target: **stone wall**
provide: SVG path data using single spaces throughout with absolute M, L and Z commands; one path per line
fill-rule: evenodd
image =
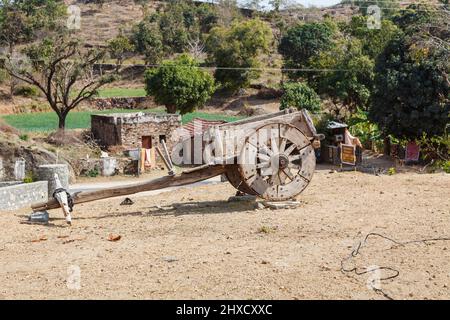
M 0 155 L 0 180 L 1 182 L 4 178 L 6 174 L 5 175 L 5 171 L 3 159 Z
M 22 181 L 1 181 L 0 184 L 0 188 L 5 187 L 16 185 L 23 183 Z
M 36 182 L 27 184 L 18 184 L 4 187 L 0 187 L 0 211 L 5 211 L 16 210 L 22 208 L 29 207 L 31 204 L 48 201 L 48 181 L 40 181 Z
M 8 141 L 0 141 L 0 181 L 22 180 L 24 171 L 26 175 L 33 173 L 36 173 L 39 165 L 53 163 L 66 163 L 64 160 L 60 159 L 53 153 L 45 149 L 33 145 L 31 146 L 25 146 Z M 23 166 L 23 162 L 20 161 L 24 159 L 25 161 L 25 169 Z M 69 164 L 69 170 L 73 171 Z M 17 174 L 21 177 L 15 175 Z M 75 176 L 71 176 L 71 178 Z
M 121 136 L 121 124 L 119 123 L 110 121 L 109 117 L 106 117 L 102 115 L 91 115 L 91 131 L 94 138 L 103 146 L 107 147 L 111 146 L 122 145 Z
M 68 190 L 69 186 L 69 172 L 68 165 L 62 164 L 50 164 L 46 165 L 42 165 L 38 167 L 37 174 L 38 180 L 44 181 L 48 181 L 48 195 L 52 196 L 57 187 L 55 180 L 55 174 L 57 174 L 60 181 L 62 187 Z
M 174 131 L 181 126 L 181 116 L 177 115 L 160 114 L 152 113 L 131 113 L 127 114 L 92 115 L 91 122 L 91 128 L 93 135 L 100 143 L 106 147 L 117 145 L 121 145 L 126 149 L 142 148 L 142 137 L 148 136 L 152 138 L 153 145 L 158 144 L 160 137 L 164 136 L 169 146 L 171 145 L 172 137 Z
M 146 109 L 153 108 L 157 106 L 151 97 L 126 97 L 120 98 L 96 98 L 89 100 L 90 107 L 99 110 L 124 109 L 131 109 L 129 110 L 138 109 Z

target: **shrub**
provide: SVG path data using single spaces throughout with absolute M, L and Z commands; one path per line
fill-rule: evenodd
M 14 95 L 26 97 L 38 97 L 40 94 L 37 88 L 33 86 L 18 86 L 18 87 L 14 89 Z
M 94 178 L 98 176 L 100 173 L 98 168 L 96 167 L 92 169 L 87 172 L 87 176 Z
M 281 99 L 280 106 L 280 111 L 288 108 L 293 107 L 297 109 L 306 109 L 314 113 L 320 111 L 321 106 L 321 102 L 320 98 L 314 90 L 304 83 L 288 83 L 283 86 L 284 93 Z
M 25 177 L 23 181 L 25 183 L 33 183 L 33 182 L 37 181 L 37 179 L 33 172 L 32 171 L 28 171 L 30 172 L 27 172 Z
M 0 68 L 0 83 L 2 83 L 6 81 L 9 77 L 8 72 L 7 74 L 6 70 Z
M 383 141 L 382 134 L 377 125 L 369 121 L 368 116 L 368 112 L 362 110 L 358 108 L 356 113 L 353 114 L 347 122 L 349 126 L 350 131 L 354 136 L 358 137 L 363 145 L 369 149 L 374 150 L 376 145 L 382 145 Z

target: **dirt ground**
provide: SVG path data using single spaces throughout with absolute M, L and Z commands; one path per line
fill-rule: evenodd
M 378 283 L 375 276 L 385 278 L 395 274 L 390 268 L 359 275 L 341 272 L 341 262 L 368 233 L 375 232 L 402 242 L 422 239 L 450 237 L 450 175 L 406 173 L 380 176 L 355 172 L 331 172 L 326 168 L 317 171 L 311 184 L 299 198 L 300 208 L 274 211 L 267 209 L 254 210 L 251 202 L 227 202 L 228 197 L 234 194 L 234 189 L 227 183 L 182 189 L 149 197 L 134 196 L 135 205 L 120 207 L 121 198 L 77 206 L 73 227 L 66 226 L 59 210 L 51 212 L 52 219 L 49 226 L 19 224 L 28 212 L 0 213 L 0 299 L 34 298 L 55 299 L 124 299 L 216 299 L 385 299 L 382 292 L 394 299 L 450 299 L 450 241 L 434 241 L 397 245 L 376 236 L 370 237 L 358 256 L 343 264 L 346 269 L 359 268 L 358 272 L 387 266 L 400 272 L 397 277 Z M 117 241 L 107 241 L 110 234 L 122 237 Z M 382 290 L 375 293 L 373 286 Z

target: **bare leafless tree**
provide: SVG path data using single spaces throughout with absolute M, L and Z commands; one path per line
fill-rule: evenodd
M 198 37 L 196 38 L 188 41 L 188 49 L 191 56 L 197 60 L 204 59 L 206 55 L 206 52 L 204 43 Z

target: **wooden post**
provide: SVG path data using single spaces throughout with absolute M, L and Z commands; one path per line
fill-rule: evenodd
M 146 149 L 142 148 L 140 150 L 140 160 L 139 171 L 140 173 L 144 173 L 145 171 L 145 163 L 146 153 Z
M 181 186 L 203 181 L 222 174 L 225 173 L 225 166 L 221 165 L 215 165 L 217 166 L 200 167 L 193 170 L 184 172 L 179 175 L 171 176 L 166 176 L 146 182 L 123 187 L 109 188 L 95 191 L 75 193 L 72 197 L 75 205 L 77 204 L 110 198 L 128 195 L 146 191 L 162 189 L 170 187 Z M 32 206 L 33 211 L 42 211 L 59 208 L 60 207 L 59 202 L 53 199 L 45 203 L 36 204 Z

